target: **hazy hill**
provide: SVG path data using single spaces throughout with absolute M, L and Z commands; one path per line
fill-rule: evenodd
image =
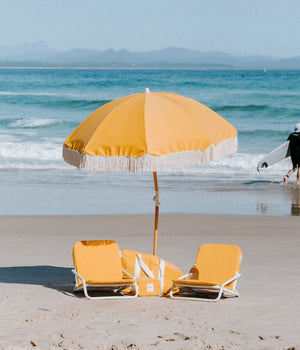
M 60 51 L 50 48 L 43 40 L 33 44 L 22 45 L 14 47 L 0 47 L 0 66 L 50 66 L 54 67 L 58 66 L 65 67 L 123 67 L 174 68 L 218 68 L 265 69 L 300 69 L 300 56 L 291 58 L 283 59 L 273 57 L 255 56 L 237 56 L 222 52 L 216 51 L 204 52 L 179 48 L 170 47 L 155 51 L 139 52 L 131 52 L 123 49 L 118 51 L 111 49 L 104 51 L 78 48 L 67 51 Z

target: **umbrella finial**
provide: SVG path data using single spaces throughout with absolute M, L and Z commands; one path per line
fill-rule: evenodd
M 143 92 L 148 93 L 150 92 L 149 88 L 145 88 L 145 91 Z

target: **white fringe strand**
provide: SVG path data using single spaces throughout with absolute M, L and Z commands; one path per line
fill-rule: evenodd
M 145 155 L 141 157 L 121 156 L 94 156 L 84 153 L 80 154 L 78 151 L 67 148 L 64 144 L 63 148 L 63 157 L 66 162 L 80 169 L 84 168 L 92 171 L 111 172 L 140 172 L 167 171 L 185 167 L 206 165 L 211 161 L 215 161 L 226 155 L 237 151 L 238 144 L 237 135 L 233 138 L 229 139 L 223 141 L 216 146 L 212 145 L 204 151 L 187 151 L 158 156 Z

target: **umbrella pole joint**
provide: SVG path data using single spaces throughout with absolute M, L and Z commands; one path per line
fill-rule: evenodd
M 154 194 L 153 201 L 155 202 L 155 206 L 158 207 L 159 207 L 160 204 L 159 199 L 159 191 L 155 191 L 155 196 Z

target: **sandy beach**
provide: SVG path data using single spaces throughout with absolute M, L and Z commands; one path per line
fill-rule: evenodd
M 75 216 L 0 216 L 1 251 L 0 288 L 1 315 L 0 320 L 0 349 L 196 349 L 300 349 L 299 316 L 300 312 L 299 291 L 300 286 L 299 277 L 300 253 L 299 221 L 297 217 L 228 216 L 181 214 L 165 214 L 160 217 L 158 256 L 177 265 L 185 272 L 194 262 L 199 245 L 207 242 L 235 244 L 240 246 L 243 252 L 242 275 L 238 283 L 240 297 L 223 299 L 216 303 L 174 300 L 156 297 L 140 298 L 129 300 L 90 301 L 72 294 L 73 276 L 70 270 L 72 266 L 72 246 L 77 240 L 98 239 L 115 239 L 121 249 L 126 248 L 148 253 L 152 251 L 153 215 Z

